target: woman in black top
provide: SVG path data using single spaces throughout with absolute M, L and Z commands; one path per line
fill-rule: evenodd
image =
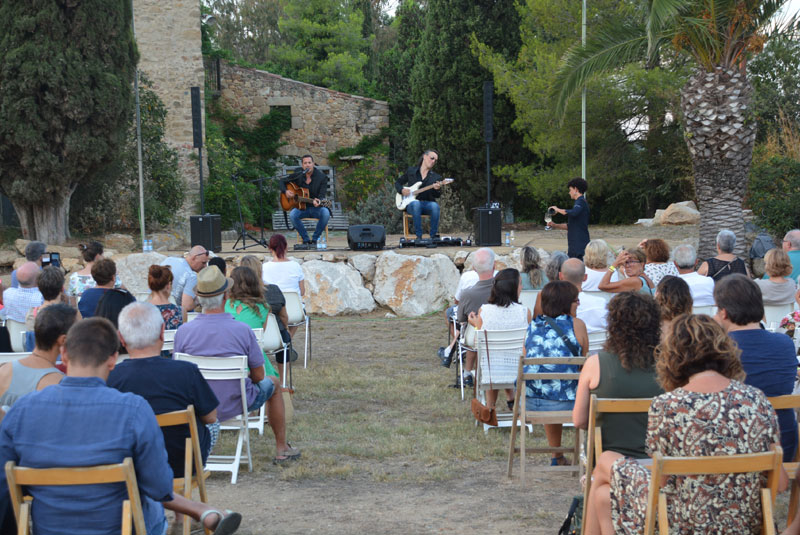
M 568 257 L 583 259 L 585 247 L 589 243 L 590 239 L 588 228 L 590 211 L 589 206 L 584 196 L 588 188 L 586 180 L 579 178 L 574 178 L 567 183 L 569 190 L 569 195 L 575 201 L 572 209 L 562 209 L 552 205 L 551 209 L 560 214 L 568 216 L 568 222 L 559 224 L 551 223 L 551 227 L 568 231 Z
M 708 276 L 714 279 L 715 282 L 728 275 L 735 273 L 749 275 L 746 265 L 743 260 L 732 254 L 736 244 L 736 235 L 730 230 L 724 229 L 719 231 L 716 238 L 716 246 L 718 253 L 715 257 L 709 259 L 702 263 L 698 270 L 698 274 Z

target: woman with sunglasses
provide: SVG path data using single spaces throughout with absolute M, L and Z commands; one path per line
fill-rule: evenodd
M 639 249 L 629 251 L 623 250 L 619 254 L 611 266 L 607 270 L 598 286 L 601 291 L 612 293 L 617 293 L 629 291 L 635 291 L 644 293 L 648 295 L 653 295 L 654 289 L 654 285 L 644 272 L 644 267 L 646 259 L 645 253 Z M 620 270 L 622 275 L 627 277 L 617 282 L 611 282 L 611 277 L 616 270 Z

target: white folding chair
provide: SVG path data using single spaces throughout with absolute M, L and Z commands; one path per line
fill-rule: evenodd
M 186 313 L 185 314 L 184 323 L 187 323 L 197 318 L 200 314 L 199 312 L 188 312 Z
M 588 333 L 588 338 L 589 346 L 588 348 L 589 352 L 594 352 L 602 349 L 605 342 L 607 338 L 607 331 L 596 331 L 594 332 Z
M 182 360 L 194 363 L 208 382 L 238 380 L 240 385 L 240 395 L 242 402 L 242 411 L 239 416 L 220 423 L 220 430 L 234 429 L 238 431 L 237 445 L 234 455 L 209 455 L 205 468 L 210 471 L 232 472 L 231 484 L 236 484 L 240 464 L 246 462 L 248 466 L 248 471 L 252 471 L 252 459 L 250 447 L 246 389 L 246 380 L 248 373 L 247 356 L 241 355 L 226 357 L 211 357 L 195 356 L 182 353 L 175 353 L 172 357 L 176 360 Z M 242 451 L 243 443 L 246 447 L 247 459 L 242 459 Z
M 716 312 L 716 307 L 713 305 L 708 305 L 704 306 L 693 306 L 692 311 L 693 314 L 703 314 L 711 316 L 714 316 Z
M 10 362 L 13 362 L 22 358 L 26 357 L 31 354 L 27 352 L 6 352 L 4 353 L 0 353 L 0 365 Z
M 289 378 L 289 385 L 292 386 L 291 375 L 291 363 L 288 353 L 289 345 L 283 341 L 275 314 L 269 313 L 267 320 L 266 325 L 259 339 L 262 350 L 267 354 L 274 355 L 283 352 L 284 356 L 283 369 L 282 378 L 283 376 L 282 387 L 286 388 L 287 368 L 288 364 Z
M 10 338 L 11 347 L 13 352 L 25 352 L 25 324 L 11 319 L 6 319 L 6 325 Z
M 284 292 L 284 296 L 286 301 L 286 309 L 288 317 L 288 323 L 287 327 L 305 326 L 304 366 L 306 369 L 311 357 L 310 317 L 305 312 L 300 294 L 296 292 Z
M 794 303 L 789 304 L 777 305 L 764 305 L 764 321 L 767 328 L 777 328 L 780 324 L 781 319 L 792 312 L 794 309 Z
M 606 302 L 610 301 L 616 294 L 617 293 L 613 293 L 602 291 L 587 291 L 586 294 L 591 296 L 600 297 L 606 300 Z
M 516 378 L 519 359 L 523 352 L 524 343 L 527 331 L 527 326 L 518 329 L 502 330 L 478 330 L 475 335 L 478 357 L 475 380 L 476 388 L 476 397 L 481 403 L 486 404 L 486 390 L 495 389 L 515 388 Z M 497 428 L 512 426 L 512 413 L 505 411 L 501 414 L 498 410 L 497 418 L 498 422 Z M 494 426 L 483 424 L 484 432 L 488 435 L 488 430 Z M 532 425 L 527 424 L 529 432 L 533 431 Z M 491 371 L 491 383 L 487 375 Z M 515 425 L 523 425 L 519 420 Z
M 461 333 L 457 342 L 459 383 L 461 392 L 461 399 L 464 399 L 464 375 L 463 353 L 466 351 L 477 351 L 476 340 L 476 335 L 477 331 L 473 325 L 467 323 L 462 326 Z
M 174 348 L 174 340 L 177 329 L 170 329 L 164 331 L 164 342 L 161 350 L 172 352 Z
M 535 306 L 536 300 L 540 290 L 524 290 L 520 292 L 519 300 L 521 304 L 525 306 L 533 313 Z

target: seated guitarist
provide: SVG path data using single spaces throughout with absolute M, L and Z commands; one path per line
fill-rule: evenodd
M 290 200 L 296 195 L 291 191 L 287 191 L 286 184 L 290 182 L 309 191 L 309 198 L 313 199 L 313 206 L 308 206 L 303 210 L 294 207 L 290 212 L 289 216 L 294 227 L 300 235 L 305 245 L 315 244 L 326 227 L 331 215 L 328 209 L 320 205 L 320 200 L 326 196 L 328 179 L 320 170 L 315 168 L 315 164 L 312 156 L 307 154 L 302 157 L 302 170 L 280 181 L 280 189 Z M 313 218 L 318 220 L 312 239 L 308 234 L 302 222 L 302 218 Z
M 404 174 L 399 177 L 395 183 L 396 191 L 405 197 L 411 193 L 409 187 L 421 181 L 420 188 L 433 185 L 432 189 L 420 193 L 418 197 L 406 207 L 406 212 L 412 215 L 414 228 L 417 239 L 422 239 L 422 220 L 421 215 L 430 215 L 430 232 L 431 238 L 437 238 L 440 212 L 440 208 L 436 200 L 441 194 L 441 176 L 431 170 L 438 159 L 438 154 L 435 150 L 427 149 L 421 156 L 417 166 L 409 167 Z

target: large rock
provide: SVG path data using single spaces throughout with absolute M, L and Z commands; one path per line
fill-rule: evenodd
M 685 201 L 683 202 L 670 204 L 661 216 L 660 223 L 663 225 L 694 225 L 700 223 L 700 214 L 695 205 L 692 201 Z
M 303 270 L 305 281 L 306 308 L 308 313 L 332 316 L 340 314 L 357 314 L 370 312 L 375 309 L 375 302 L 370 292 L 362 284 L 361 276 L 357 270 L 345 263 L 338 262 L 334 263 L 317 260 L 310 260 L 303 263 Z
M 123 258 L 115 259 L 117 269 L 117 273 L 123 284 L 129 291 L 135 295 L 140 295 L 150 292 L 147 281 L 149 267 L 154 264 L 159 264 L 164 261 L 167 257 L 157 252 L 141 253 L 131 254 Z
M 180 251 L 184 249 L 184 239 L 180 234 L 172 232 L 161 232 L 148 235 L 148 239 L 152 239 L 153 243 L 153 249 L 156 251 Z
M 377 260 L 377 256 L 369 254 L 358 254 L 351 257 L 347 262 L 356 269 L 362 276 L 365 282 L 369 282 L 373 281 L 375 273 L 375 267 Z
M 113 233 L 105 236 L 104 241 L 104 246 L 115 249 L 121 252 L 132 252 L 136 244 L 136 243 L 132 237 L 125 234 Z
M 654 215 L 653 220 L 653 225 L 661 225 L 662 221 L 663 215 L 665 211 L 664 209 L 657 209 Z
M 440 310 L 449 305 L 459 280 L 459 271 L 448 257 L 442 254 L 435 254 L 429 257 L 398 254 L 388 250 L 379 256 L 376 265 L 373 296 L 380 305 L 387 306 L 397 315 L 407 317 L 419 316 Z
M 463 268 L 465 262 L 469 254 L 468 252 L 462 250 L 458 250 L 453 257 L 453 261 L 457 268 Z
M 13 265 L 16 260 L 20 257 L 17 251 L 13 250 L 4 250 L 0 252 L 0 266 L 4 267 L 8 267 Z

